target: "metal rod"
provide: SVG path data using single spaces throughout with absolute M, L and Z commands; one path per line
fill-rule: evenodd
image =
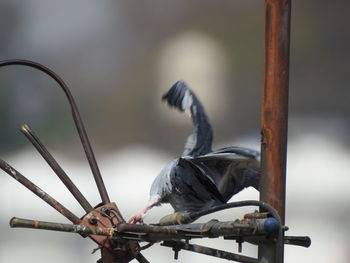
M 184 242 L 178 241 L 166 241 L 161 244 L 163 246 L 172 247 L 175 251 L 176 254 L 181 249 L 190 251 L 211 256 L 217 257 L 228 260 L 233 261 L 245 263 L 258 263 L 257 259 L 237 254 L 230 252 L 198 245 L 190 244 Z
M 10 221 L 10 226 L 13 228 L 26 228 L 39 229 L 64 232 L 69 232 L 78 233 L 84 236 L 93 235 L 112 236 L 114 232 L 113 228 L 103 228 L 99 227 L 93 228 L 87 226 L 67 224 L 48 222 L 36 220 L 32 220 L 13 217 Z
M 3 170 L 20 183 L 35 194 L 40 198 L 51 206 L 68 219 L 75 224 L 79 224 L 80 223 L 80 219 L 70 211 L 57 201 L 44 191 L 29 180 L 11 166 L 7 163 L 4 161 L 0 159 L 0 168 Z
M 262 129 L 261 158 L 262 172 L 260 194 L 260 200 L 268 203 L 274 207 L 278 212 L 281 218 L 283 225 L 285 220 L 286 160 L 287 138 L 288 108 L 289 55 L 290 35 L 291 0 L 265 0 L 265 23 L 264 82 L 261 119 L 262 117 Z M 265 259 L 267 263 L 283 262 L 283 243 L 277 248 L 272 245 L 268 244 L 259 246 L 259 259 Z M 283 236 L 279 238 L 283 240 Z
M 137 253 L 135 256 L 135 258 L 138 262 L 143 263 L 149 263 L 149 262 L 141 253 Z
M 98 235 L 107 236 L 113 238 L 116 234 L 120 234 L 112 228 L 99 227 L 93 228 L 87 226 L 66 224 L 48 222 L 18 218 L 15 217 L 10 220 L 10 226 L 14 228 L 27 228 L 48 230 L 55 231 L 77 233 L 83 236 L 94 235 Z M 192 245 L 179 241 L 170 240 L 175 237 L 173 232 L 163 231 L 169 235 L 169 240 L 162 243 L 163 246 L 171 247 L 177 251 L 182 249 L 217 257 L 229 260 L 232 260 L 245 263 L 258 263 L 257 259 L 252 258 L 220 250 L 202 246 Z M 139 252 L 133 256 L 140 262 L 147 263 L 148 261 Z M 131 224 L 129 228 L 135 228 L 139 230 L 135 224 Z M 147 231 L 155 227 L 150 226 L 144 230 Z M 168 228 L 166 227 L 159 227 L 165 230 Z M 159 229 L 156 226 L 155 229 Z
M 54 158 L 49 152 L 29 126 L 26 124 L 21 126 L 21 131 L 28 139 L 34 146 L 49 165 L 64 184 L 87 213 L 88 213 L 94 209 L 86 199 L 61 167 Z
M 71 107 L 73 119 L 77 129 L 82 144 L 88 161 L 91 169 L 98 189 L 103 203 L 106 204 L 110 202 L 104 183 L 93 152 L 91 145 L 87 136 L 86 131 L 81 118 L 77 107 L 73 97 L 68 87 L 62 79 L 58 75 L 48 68 L 38 63 L 32 61 L 26 60 L 10 59 L 12 60 L 8 60 L 0 61 L 0 67 L 12 65 L 21 65 L 30 67 L 35 68 L 47 74 L 53 78 L 59 85 L 63 90 L 68 100 Z
M 257 224 L 241 223 L 232 221 L 228 222 L 220 222 L 216 220 L 212 220 L 206 223 L 181 225 L 177 226 L 162 226 L 140 225 L 123 223 L 117 224 L 115 228 L 111 228 L 101 227 L 102 234 L 94 234 L 99 235 L 104 235 L 107 231 L 110 235 L 115 234 L 115 238 L 122 238 L 126 240 L 133 240 L 155 242 L 174 240 L 197 238 L 203 238 L 208 237 L 212 238 L 222 236 L 231 239 L 238 239 L 256 237 L 256 240 L 262 239 L 265 240 L 265 237 L 271 233 L 260 228 L 264 224 L 264 220 Z M 67 231 L 60 228 L 62 224 L 49 222 L 50 226 L 46 228 L 47 222 L 42 224 L 39 220 L 35 225 L 32 220 L 22 219 L 11 220 L 11 227 L 19 227 L 45 229 L 59 231 Z M 87 235 L 91 234 L 88 228 L 86 234 L 82 228 L 79 233 Z M 71 224 L 69 225 L 71 230 L 68 232 L 74 232 Z
M 83 225 L 74 225 L 25 219 L 14 217 L 10 221 L 10 226 L 14 228 L 31 228 L 65 232 L 71 232 L 78 233 L 84 236 L 91 235 L 99 235 L 113 237 L 117 236 L 127 240 L 128 238 L 127 232 L 142 234 L 143 235 L 138 235 L 138 240 L 143 241 L 148 238 L 144 235 L 152 233 L 165 236 L 167 238 L 159 239 L 154 239 L 152 243 L 162 241 L 173 241 L 176 239 L 183 239 L 208 237 L 212 238 L 227 235 L 231 239 L 235 239 L 239 238 L 249 242 L 255 240 L 257 243 L 262 234 L 266 236 L 269 233 L 260 229 L 259 224 L 255 227 L 252 226 L 251 229 L 256 229 L 252 231 L 243 223 L 240 227 L 240 223 L 236 222 L 215 222 L 213 220 L 203 224 L 189 224 L 178 226 L 155 226 L 120 223 L 117 228 L 107 227 L 91 227 Z M 311 246 L 311 239 L 307 236 L 285 236 L 284 241 L 285 244 L 307 247 Z M 223 231 L 219 228 L 226 228 Z M 265 243 L 267 239 L 263 239 Z M 264 221 L 261 222 L 263 225 Z
M 284 239 L 284 244 L 291 245 L 300 246 L 308 248 L 311 244 L 311 240 L 310 237 L 306 236 L 285 236 Z
M 211 237 L 209 238 L 222 237 L 233 239 L 241 239 L 245 240 L 245 238 L 255 237 L 255 241 L 266 240 L 266 236 L 273 234 L 279 229 L 279 225 L 277 221 L 271 218 L 268 219 L 259 219 L 243 222 L 235 221 L 221 222 L 216 220 L 212 220 L 206 223 L 202 223 L 178 225 L 161 226 L 147 225 L 140 225 L 124 223 L 117 224 L 116 229 L 119 236 L 125 239 L 154 242 L 173 240 Z M 269 226 L 275 225 L 267 230 L 265 227 L 266 220 L 270 221 Z

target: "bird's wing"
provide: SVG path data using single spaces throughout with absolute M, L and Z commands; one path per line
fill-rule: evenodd
M 207 155 L 214 155 L 220 153 L 233 153 L 246 157 L 254 159 L 258 159 L 260 157 L 260 153 L 257 151 L 251 149 L 240 147 L 235 146 L 231 146 L 229 147 L 225 147 L 211 152 Z
M 252 186 L 258 189 L 259 187 L 259 182 L 260 172 L 259 174 L 260 164 L 256 158 L 253 158 L 251 154 L 244 151 L 244 155 L 238 154 L 235 149 L 235 152 L 223 150 L 221 153 L 216 152 L 212 152 L 206 155 L 197 157 L 192 159 L 192 162 L 201 167 L 213 180 L 219 191 L 226 201 L 227 201 L 234 195 L 246 187 Z
M 196 96 L 191 89 L 187 86 L 185 82 L 181 81 L 177 81 L 170 89 L 167 93 L 163 95 L 162 99 L 166 101 L 169 105 L 187 113 L 191 116 L 194 127 L 194 131 L 188 138 L 182 156 L 196 156 L 203 155 L 211 151 L 212 139 L 212 129 L 208 118 L 202 105 Z
M 178 163 L 172 171 L 171 176 L 172 193 L 169 197 L 169 201 L 173 206 L 176 211 L 197 211 L 209 207 L 212 203 L 221 204 L 225 202 L 225 201 L 211 177 L 210 177 L 198 166 L 188 159 L 180 158 Z M 172 196 L 175 200 L 172 204 Z
M 234 153 L 219 153 L 215 154 L 209 154 L 201 156 L 196 157 L 192 159 L 195 164 L 199 164 L 199 163 L 203 164 L 208 167 L 215 167 L 220 166 L 219 164 L 227 166 L 229 165 L 233 165 L 238 168 L 250 168 L 259 169 L 260 165 L 259 161 L 257 159 L 242 155 Z
M 201 184 L 207 192 L 209 192 L 214 195 L 219 200 L 224 202 L 223 198 L 218 190 L 216 185 L 214 181 L 211 176 L 207 174 L 205 170 L 200 166 L 194 163 L 189 159 L 185 158 L 181 158 L 180 157 L 179 162 L 180 167 L 181 165 L 185 167 L 190 167 L 188 170 L 192 172 L 192 173 Z

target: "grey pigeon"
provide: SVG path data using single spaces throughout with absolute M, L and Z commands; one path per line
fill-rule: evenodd
M 148 205 L 129 220 L 129 223 L 141 222 L 146 212 L 155 206 L 161 205 L 163 203 L 170 203 L 176 212 L 197 212 L 218 205 L 226 203 L 231 197 L 245 188 L 251 186 L 259 190 L 260 164 L 258 160 L 259 152 L 250 149 L 239 147 L 226 147 L 212 152 L 212 129 L 204 109 L 201 103 L 191 89 L 182 81 L 177 81 L 167 93 L 163 95 L 163 98 L 169 105 L 187 113 L 191 116 L 194 126 L 194 130 L 187 140 L 184 151 L 181 157 L 173 160 L 164 167 L 154 181 L 150 190 L 150 199 Z

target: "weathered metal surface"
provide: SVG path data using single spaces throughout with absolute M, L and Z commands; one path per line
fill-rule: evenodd
M 245 263 L 258 263 L 257 259 L 237 254 L 221 250 L 211 248 L 199 245 L 190 244 L 185 242 L 177 241 L 166 241 L 161 244 L 163 246 L 172 247 L 175 252 L 175 259 L 177 259 L 177 255 L 178 253 L 181 249 L 207 255 L 217 257 L 228 260 L 233 261 Z
M 6 162 L 0 159 L 0 168 L 24 186 L 31 191 L 40 198 L 68 219 L 75 224 L 79 224 L 80 223 L 80 219 L 70 211 L 57 201 L 44 191 L 29 180 L 20 173 Z
M 268 203 L 274 207 L 278 212 L 281 218 L 282 224 L 284 224 L 285 218 L 286 161 L 287 139 L 288 115 L 288 97 L 289 63 L 291 0 L 265 0 L 265 32 L 264 71 L 264 82 L 261 117 L 262 119 L 262 125 L 261 160 L 262 172 L 260 194 L 260 200 Z M 271 245 L 263 245 L 259 246 L 259 259 L 265 259 L 268 263 L 283 262 L 283 244 L 279 244 L 277 248 Z
M 86 236 L 91 235 L 90 237 L 99 244 L 104 247 L 109 248 L 113 248 L 113 242 L 109 243 L 110 239 L 138 240 L 142 241 L 157 242 L 166 240 L 200 238 L 208 237 L 213 238 L 221 236 L 231 239 L 242 239 L 253 236 L 255 237 L 264 236 L 271 234 L 258 225 L 261 223 L 253 221 L 241 223 L 239 220 L 226 222 L 220 222 L 216 220 L 212 220 L 206 223 L 202 223 L 174 226 L 164 226 L 142 225 L 122 223 L 114 225 L 107 221 L 102 217 L 97 215 L 98 224 L 94 224 L 88 223 L 87 217 L 83 219 L 80 225 L 73 225 L 48 222 L 16 218 L 11 219 L 10 223 L 11 227 L 17 227 L 34 228 L 59 231 L 80 233 Z
M 121 218 L 117 216 L 117 211 L 114 202 L 98 207 L 83 217 L 79 225 L 73 225 L 41 221 L 16 218 L 11 219 L 10 224 L 11 227 L 19 227 L 39 229 L 68 232 L 77 233 L 85 237 L 89 236 L 92 240 L 96 242 L 101 250 L 102 257 L 100 263 L 128 262 L 134 258 L 135 258 L 140 262 L 149 262 L 140 253 L 140 247 L 136 241 L 124 239 L 117 235 L 118 234 L 113 227 L 115 227 L 117 223 L 123 222 Z
M 93 208 L 89 202 L 86 199 L 61 167 L 54 158 L 49 152 L 36 135 L 29 126 L 26 124 L 21 127 L 21 131 L 28 139 L 34 146 L 60 179 L 87 213 L 93 210 Z
M 114 228 L 105 228 L 97 227 L 93 228 L 85 226 L 79 225 L 75 225 L 49 222 L 34 220 L 25 219 L 13 217 L 10 221 L 10 226 L 13 228 L 31 228 L 56 231 L 77 233 L 84 236 L 91 235 L 99 235 L 103 236 L 112 237 L 114 233 Z
M 84 236 L 93 235 L 104 237 L 94 240 L 101 245 L 106 245 L 106 238 L 113 239 L 136 239 L 140 241 L 149 241 L 150 237 L 148 234 L 154 234 L 151 245 L 156 242 L 167 240 L 182 239 L 201 238 L 208 237 L 213 238 L 221 236 L 227 239 L 238 239 L 249 242 L 255 240 L 255 245 L 259 242 L 268 242 L 266 237 L 272 233 L 266 231 L 253 221 L 249 223 L 246 221 L 240 224 L 239 220 L 226 222 L 220 222 L 216 220 L 212 220 L 206 223 L 190 224 L 179 226 L 164 226 L 142 225 L 130 224 L 122 223 L 113 227 L 107 227 L 95 226 L 98 224 L 91 224 L 91 226 L 56 223 L 25 219 L 15 217 L 10 220 L 10 226 L 16 228 L 31 228 L 57 231 L 78 233 Z M 286 236 L 284 240 L 285 244 L 309 247 L 311 243 L 310 237 L 305 236 Z M 263 219 L 260 224 L 264 222 Z
M 109 204 L 96 208 L 101 212 L 91 213 L 83 219 L 85 223 L 91 226 L 81 225 L 75 225 L 63 224 L 16 218 L 12 218 L 10 222 L 10 227 L 19 227 L 41 229 L 78 233 L 84 236 L 88 236 L 94 240 L 101 248 L 102 258 L 99 262 L 103 263 L 128 262 L 134 258 L 140 262 L 144 263 L 148 262 L 140 252 L 143 248 L 147 248 L 151 245 L 147 245 L 141 248 L 136 241 L 147 241 L 152 243 L 164 241 L 161 245 L 172 247 L 177 258 L 178 252 L 182 249 L 230 260 L 249 263 L 257 263 L 257 259 L 233 253 L 211 248 L 189 244 L 188 241 L 193 238 L 203 238 L 207 237 L 212 238 L 222 236 L 226 239 L 234 239 L 241 244 L 246 241 L 254 244 L 269 243 L 276 242 L 276 238 L 271 237 L 271 231 L 267 232 L 262 226 L 269 219 L 258 219 L 246 220 L 242 222 L 240 220 L 225 222 L 221 222 L 214 220 L 204 223 L 170 226 L 139 225 L 123 223 L 113 224 L 113 217 L 107 217 L 107 222 L 104 218 L 104 210 L 112 208 L 114 204 Z M 289 236 L 283 241 L 287 244 L 309 247 L 311 240 L 307 237 L 297 237 Z M 97 219 L 90 222 L 89 218 Z M 186 240 L 186 242 L 179 241 Z
M 257 212 L 245 214 L 244 216 L 244 220 L 259 219 L 266 218 L 270 215 L 269 214 L 268 212 L 264 212 L 260 213 L 256 211 Z
M 104 211 L 110 209 L 117 209 L 116 205 L 114 203 L 111 203 L 96 207 L 93 211 L 92 211 L 83 216 L 81 220 L 80 225 L 92 228 L 94 228 L 98 226 L 102 228 L 113 228 L 113 226 L 123 221 L 122 220 L 122 219 L 117 216 L 112 218 L 113 214 L 112 216 L 110 216 L 106 214 L 106 216 L 102 216 L 101 211 Z M 90 238 L 100 245 L 106 248 L 112 248 L 113 244 L 108 240 L 108 237 L 101 236 L 97 235 L 91 235 Z
M 261 200 L 266 202 L 273 206 L 279 213 L 283 224 L 285 212 L 285 183 L 287 136 L 288 114 L 288 91 L 289 69 L 289 53 L 290 19 L 290 0 L 265 0 L 265 68 L 262 110 L 262 146 L 261 150 L 262 158 Z
M 47 74 L 51 77 L 58 83 L 65 93 L 70 105 L 74 122 L 75 124 L 89 164 L 91 169 L 98 189 L 102 200 L 102 202 L 106 204 L 110 202 L 101 174 L 99 169 L 89 140 L 87 136 L 85 128 L 81 119 L 80 114 L 77 107 L 74 99 L 68 87 L 64 81 L 54 72 L 48 68 L 38 63 L 32 61 L 16 59 L 8 60 L 0 61 L 0 67 L 12 65 L 21 65 L 30 67 L 35 68 Z
M 140 247 L 136 241 L 125 240 L 121 240 L 117 238 L 112 238 L 112 236 L 102 236 L 97 234 L 93 234 L 88 236 L 101 247 L 101 255 L 102 253 L 101 263 L 128 262 L 136 257 L 140 260 L 145 259 L 140 253 Z M 115 203 L 109 203 L 98 206 L 92 211 L 83 216 L 80 225 L 92 228 L 96 228 L 96 226 L 107 229 L 114 228 L 125 220 L 120 216 L 120 213 Z M 142 262 L 148 262 L 146 261 L 139 261 Z
M 121 223 L 115 226 L 116 231 L 118 236 L 127 239 L 142 241 L 155 242 L 178 239 L 177 240 L 183 239 L 200 238 L 210 237 L 208 238 L 223 237 L 230 239 L 240 239 L 244 240 L 253 236 L 258 239 L 272 234 L 272 232 L 267 232 L 263 226 L 266 219 L 257 219 L 259 220 L 246 221 L 242 222 L 238 220 L 234 221 L 222 222 L 216 220 L 212 220 L 206 223 L 187 224 L 183 225 L 164 226 L 144 225 L 140 225 Z

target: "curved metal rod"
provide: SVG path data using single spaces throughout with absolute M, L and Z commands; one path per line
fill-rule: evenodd
M 95 158 L 91 145 L 87 136 L 85 128 L 82 121 L 77 107 L 73 97 L 68 87 L 62 79 L 54 72 L 41 64 L 32 61 L 19 59 L 12 59 L 0 61 L 0 67 L 3 67 L 11 65 L 19 65 L 31 67 L 39 70 L 47 74 L 55 80 L 63 90 L 66 96 L 71 107 L 73 119 L 75 124 L 82 144 L 92 172 L 103 203 L 106 204 L 110 202 L 102 177 Z

